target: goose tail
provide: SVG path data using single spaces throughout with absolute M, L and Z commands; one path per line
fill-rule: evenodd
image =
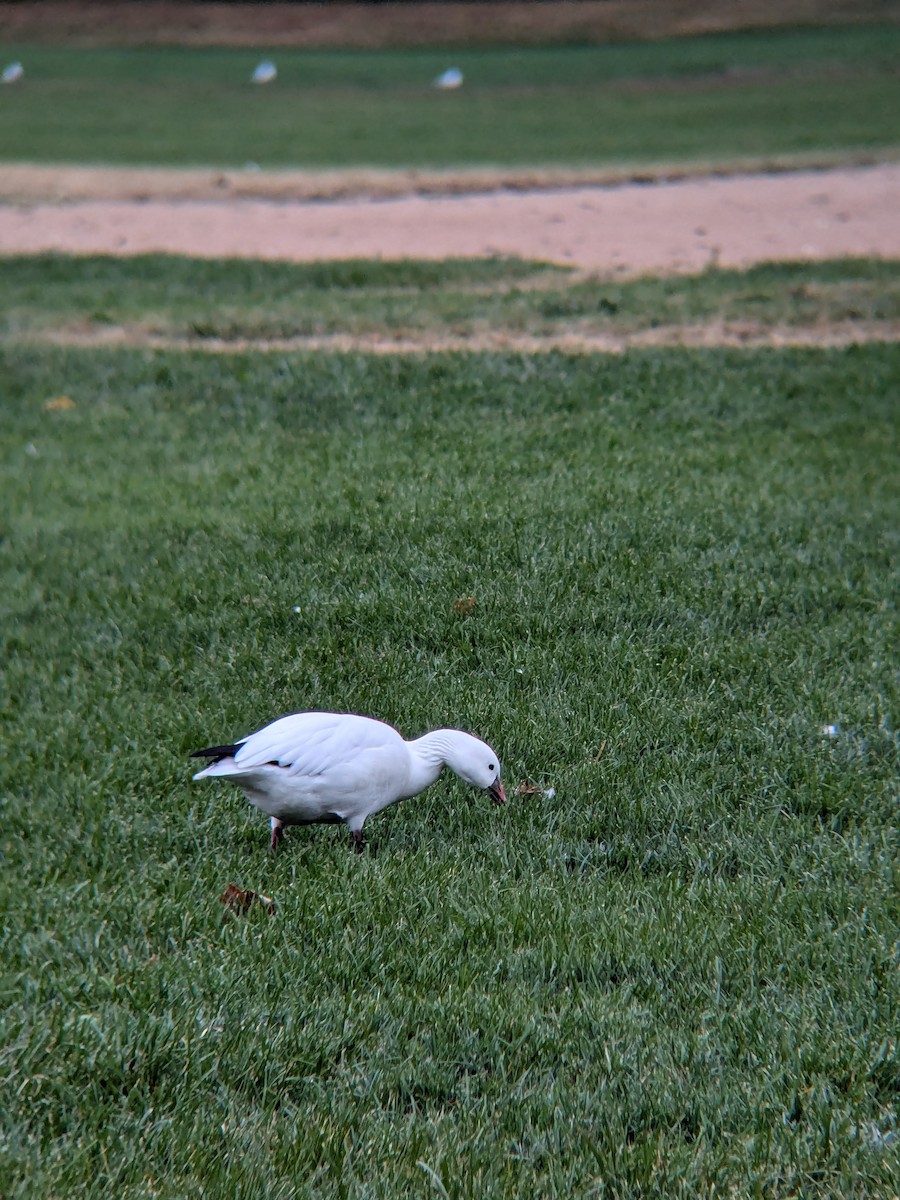
M 231 773 L 235 765 L 234 757 L 244 743 L 231 744 L 214 746 L 192 752 L 190 757 L 210 759 L 205 768 L 199 771 L 193 776 L 194 780 L 217 775 L 226 775 Z

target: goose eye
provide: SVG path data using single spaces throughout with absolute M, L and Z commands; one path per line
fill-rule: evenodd
M 488 769 L 493 772 L 496 769 L 494 763 L 490 764 L 489 765 Z

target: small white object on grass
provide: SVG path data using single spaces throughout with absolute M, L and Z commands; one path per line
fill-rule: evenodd
M 820 731 L 823 736 L 828 737 L 836 737 L 839 732 L 839 727 L 835 724 L 826 724 L 822 726 Z
M 433 86 L 441 90 L 455 90 L 462 86 L 463 82 L 463 74 L 459 68 L 451 67 L 443 72 L 433 80 Z
M 466 732 L 443 728 L 406 742 L 396 729 L 380 721 L 358 715 L 315 712 L 305 712 L 281 718 L 242 740 L 197 751 L 190 756 L 213 760 L 192 778 L 226 778 L 239 786 L 251 803 L 271 817 L 271 849 L 275 849 L 283 836 L 283 825 L 345 822 L 349 827 L 354 848 L 363 848 L 363 824 L 369 815 L 426 789 L 447 766 L 466 782 L 487 791 L 498 805 L 507 800 L 500 779 L 500 760 L 488 745 Z
M 17 82 L 23 78 L 24 74 L 24 68 L 21 62 L 14 62 L 9 64 L 5 67 L 0 75 L 0 81 L 5 84 L 9 84 Z
M 259 63 L 255 69 L 252 76 L 252 82 L 259 84 L 265 84 L 274 80 L 277 76 L 277 67 L 270 61 L 266 60 Z

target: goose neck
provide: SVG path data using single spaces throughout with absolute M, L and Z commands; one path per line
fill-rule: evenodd
M 447 764 L 451 749 L 451 743 L 453 731 L 449 730 L 438 729 L 422 736 L 408 743 L 411 750 L 417 757 L 430 762 L 440 762 L 442 766 Z
M 415 794 L 431 784 L 437 779 L 448 762 L 450 752 L 450 738 L 446 735 L 451 731 L 437 730 L 407 743 L 410 760 L 410 795 Z

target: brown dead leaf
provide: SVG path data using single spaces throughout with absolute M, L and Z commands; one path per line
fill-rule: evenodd
M 539 786 L 535 785 L 523 780 L 516 788 L 514 794 L 522 796 L 538 795 L 542 794 L 543 789 Z
M 250 890 L 241 889 L 230 882 L 219 900 L 233 915 L 246 915 L 256 901 L 263 906 L 270 915 L 274 915 L 277 910 L 274 901 L 268 897 Z
M 76 404 L 68 395 L 62 394 L 58 396 L 47 400 L 43 406 L 44 411 L 68 411 L 76 408 Z
M 453 605 L 454 612 L 458 615 L 465 617 L 470 615 L 474 610 L 476 603 L 475 597 L 469 596 L 459 598 Z

